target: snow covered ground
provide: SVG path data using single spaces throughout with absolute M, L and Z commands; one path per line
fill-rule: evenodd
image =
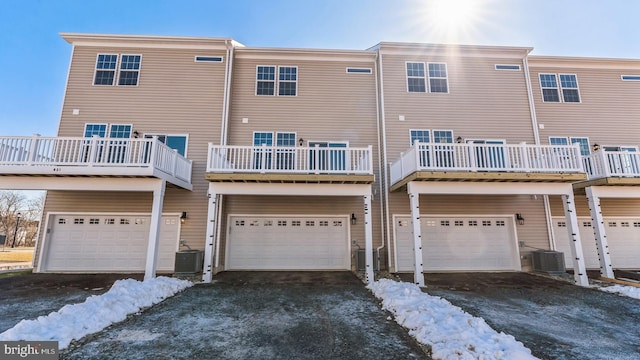
M 472 316 L 442 298 L 433 296 L 423 293 L 419 287 L 413 284 L 395 281 L 387 279 L 381 279 L 368 286 L 375 296 L 382 300 L 383 308 L 394 314 L 396 322 L 408 329 L 410 334 L 420 342 L 431 347 L 434 359 L 506 359 L 510 360 L 529 359 L 536 359 L 526 347 L 512 336 L 502 333 L 498 333 L 485 323 L 483 319 Z
M 618 285 L 608 286 L 600 286 L 596 285 L 595 287 L 602 291 L 606 292 L 615 293 L 620 295 L 629 297 L 637 299 L 640 299 L 640 288 L 631 286 Z
M 133 279 L 117 280 L 108 292 L 87 298 L 85 302 L 71 305 L 66 305 L 59 310 L 33 320 L 23 320 L 10 329 L 0 334 L 0 341 L 34 340 L 59 341 L 60 350 L 68 347 L 71 341 L 99 331 L 114 323 L 125 320 L 128 315 L 155 304 L 193 285 L 190 281 L 164 277 L 158 277 L 153 279 L 141 282 Z

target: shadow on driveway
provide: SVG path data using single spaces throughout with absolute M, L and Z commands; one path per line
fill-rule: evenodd
M 380 309 L 377 301 L 358 279 L 350 272 L 224 272 L 214 278 L 215 283 L 194 286 L 144 312 L 87 339 L 62 356 L 69 359 L 114 359 L 304 359 L 429 359 L 424 351 L 406 331 L 395 323 L 388 314 Z
M 564 281 L 526 273 L 456 273 L 452 274 L 425 274 L 427 293 L 444 298 L 475 316 L 481 317 L 496 330 L 512 335 L 530 349 L 535 356 L 544 359 L 617 359 L 640 359 L 640 300 L 576 286 Z M 401 279 L 412 282 L 413 275 L 402 274 Z

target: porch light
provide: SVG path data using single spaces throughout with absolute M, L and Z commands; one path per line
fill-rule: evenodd
M 521 213 L 516 213 L 516 219 L 520 225 L 524 225 L 525 219 L 522 215 Z
M 139 134 L 140 135 L 138 131 L 136 130 L 134 130 L 133 133 L 134 138 L 139 138 Z
M 354 212 L 353 214 L 352 212 L 350 220 L 352 225 L 356 225 L 357 223 L 357 219 Z
M 600 145 L 596 143 L 592 146 L 593 151 L 595 152 L 599 150 L 600 149 Z
M 184 224 L 187 218 L 187 213 L 188 212 L 184 211 L 181 213 L 180 220 L 182 224 Z
M 299 144 L 299 146 L 303 146 L 304 140 L 303 138 L 299 138 L 298 142 Z
M 456 143 L 461 143 L 463 142 L 463 138 L 460 136 L 459 135 L 456 139 Z

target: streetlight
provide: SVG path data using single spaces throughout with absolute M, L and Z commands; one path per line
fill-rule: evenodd
M 16 244 L 18 227 L 19 226 L 19 222 L 21 218 L 22 215 L 19 211 L 16 215 L 16 224 L 14 232 L 14 237 L 11 248 L 15 248 Z

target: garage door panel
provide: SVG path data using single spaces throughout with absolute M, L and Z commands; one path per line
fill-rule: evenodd
M 424 271 L 459 271 L 516 270 L 520 269 L 511 218 L 507 217 L 462 217 L 440 216 L 421 216 L 423 260 Z M 397 262 L 398 271 L 413 271 L 413 236 L 411 223 L 409 217 L 396 217 L 394 228 L 396 240 Z
M 338 269 L 343 270 L 351 268 L 348 247 L 348 228 L 346 224 L 346 219 L 337 217 L 318 217 L 310 218 L 306 217 L 240 216 L 231 216 L 229 221 L 230 227 L 228 236 L 227 269 L 234 270 L 327 270 Z
M 150 217 L 135 217 L 123 215 L 55 215 L 52 220 L 53 224 L 47 240 L 47 250 L 45 255 L 44 264 L 45 271 L 94 272 L 105 272 L 144 271 L 145 267 Z M 176 216 L 164 216 L 161 225 L 157 271 L 173 271 L 179 228 L 179 222 Z

